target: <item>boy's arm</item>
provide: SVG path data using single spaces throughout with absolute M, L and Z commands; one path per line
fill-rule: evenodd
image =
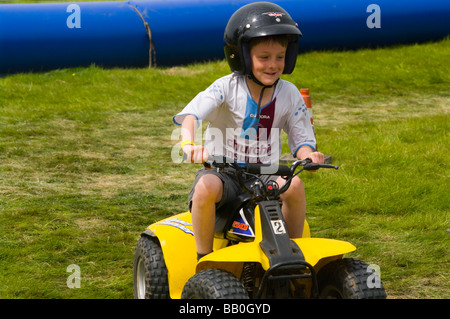
M 313 150 L 310 146 L 306 145 L 304 145 L 298 150 L 296 155 L 298 160 L 303 160 L 307 158 L 311 159 L 313 163 L 322 164 L 324 164 L 324 155 L 321 153 Z
M 195 116 L 191 115 L 187 115 L 184 119 L 182 123 L 181 131 L 182 141 L 182 150 L 185 155 L 186 153 L 186 161 L 192 163 L 204 163 L 208 158 L 208 153 L 205 147 L 201 145 L 194 145 L 194 140 L 195 133 L 197 126 L 197 120 Z

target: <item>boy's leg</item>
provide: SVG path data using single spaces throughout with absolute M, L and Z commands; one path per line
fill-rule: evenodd
M 292 180 L 290 187 L 286 192 L 281 195 L 282 207 L 282 212 L 285 219 L 286 223 L 287 230 L 290 238 L 298 238 L 302 237 L 303 230 L 306 212 L 306 201 L 305 194 L 304 185 L 300 178 L 296 177 Z M 280 188 L 284 185 L 285 180 L 280 177 L 276 180 Z
M 212 252 L 215 223 L 215 209 L 216 203 L 220 202 L 223 192 L 223 182 L 218 176 L 211 174 L 206 174 L 201 177 L 195 185 L 192 201 L 191 213 L 194 236 L 198 254 L 203 255 Z

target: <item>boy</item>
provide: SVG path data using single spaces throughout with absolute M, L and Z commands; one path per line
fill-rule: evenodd
M 294 156 L 298 159 L 310 158 L 314 163 L 324 163 L 324 154 L 315 151 L 315 138 L 303 100 L 299 91 L 293 84 L 280 79 L 281 74 L 290 74 L 295 66 L 298 49 L 298 38 L 301 34 L 297 25 L 285 10 L 277 5 L 265 1 L 246 5 L 235 12 L 229 20 L 225 30 L 225 52 L 228 63 L 233 73 L 217 80 L 206 90 L 200 93 L 178 114 L 174 116 L 174 122 L 182 125 L 182 150 L 186 155 L 188 162 L 199 163 L 206 161 L 209 155 L 223 155 L 241 162 L 277 163 L 279 158 L 281 147 L 279 129 L 283 129 L 288 135 L 289 146 Z M 198 257 L 199 259 L 212 251 L 215 222 L 216 215 L 228 213 L 219 209 L 227 203 L 234 200 L 241 190 L 233 174 L 201 169 L 197 174 L 189 196 L 189 204 Z M 290 238 L 302 237 L 306 208 L 304 185 L 298 176 L 292 182 L 290 187 L 281 197 L 282 211 Z M 193 144 L 194 134 L 199 120 L 205 120 L 210 123 L 205 134 L 205 146 Z M 279 176 L 276 181 L 280 187 L 284 184 L 284 180 Z

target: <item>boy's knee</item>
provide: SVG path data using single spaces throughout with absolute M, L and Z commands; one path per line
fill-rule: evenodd
M 303 182 L 300 178 L 296 177 L 291 182 L 290 186 L 286 192 L 284 193 L 282 197 L 287 197 L 291 198 L 302 199 L 305 195 L 304 183 Z
M 222 182 L 219 177 L 209 174 L 201 177 L 198 181 L 194 189 L 194 192 L 192 200 L 204 203 L 208 203 L 213 201 L 218 202 L 222 196 L 223 188 Z
M 296 177 L 298 178 L 294 178 L 292 182 L 293 182 L 293 189 L 298 192 L 304 192 L 304 184 L 303 182 L 300 178 Z

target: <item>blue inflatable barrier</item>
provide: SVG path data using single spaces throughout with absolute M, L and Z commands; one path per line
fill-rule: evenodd
M 130 1 L 24 4 L 0 4 L 0 74 L 46 70 L 95 64 L 106 67 L 119 67 L 170 66 L 224 58 L 223 51 L 223 32 L 229 18 L 239 7 L 254 1 L 242 0 L 137 0 Z M 428 41 L 441 39 L 450 34 L 450 1 L 431 0 L 273 0 L 285 8 L 298 23 L 303 35 L 300 44 L 300 52 L 328 49 L 351 49 Z
M 75 66 L 86 66 L 93 63 L 104 66 L 121 66 L 138 67 L 148 65 L 149 41 L 145 31 L 144 23 L 134 8 L 124 2 L 93 2 L 76 4 L 66 3 L 60 3 L 0 5 L 0 73 L 18 72 L 34 70 L 45 70 Z

